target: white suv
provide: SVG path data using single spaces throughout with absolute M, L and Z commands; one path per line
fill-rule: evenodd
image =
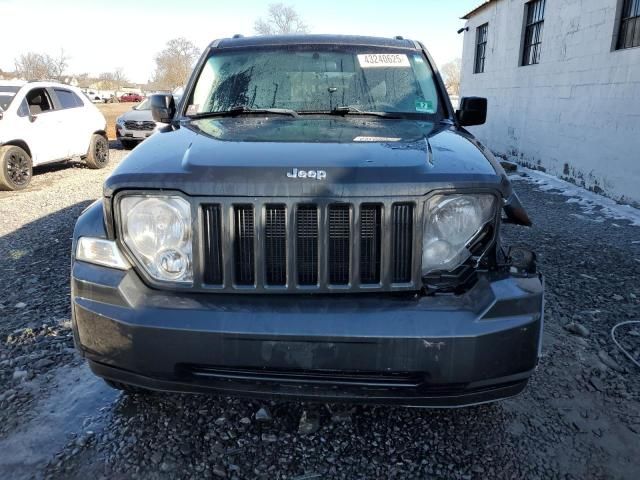
M 109 162 L 109 153 L 105 118 L 101 113 L 79 89 L 66 85 L 53 82 L 34 82 L 0 81 L 0 190 L 17 190 L 25 188 L 31 180 L 33 166 L 78 157 L 82 157 L 90 168 L 104 168 Z

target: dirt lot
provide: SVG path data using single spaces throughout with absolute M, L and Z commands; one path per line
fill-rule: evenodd
M 107 124 L 107 135 L 110 140 L 116 140 L 115 125 L 116 118 L 125 112 L 131 110 L 138 103 L 132 103 L 126 102 L 128 103 L 100 104 L 96 104 L 96 105 L 106 118 Z
M 640 371 L 615 349 L 608 332 L 617 322 L 640 318 L 640 228 L 605 216 L 597 207 L 588 212 L 575 200 L 542 189 L 525 177 L 514 184 L 534 221 L 532 229 L 508 226 L 504 233 L 508 241 L 536 249 L 546 280 L 546 321 L 542 362 L 527 390 L 521 396 L 496 404 L 459 410 L 425 410 L 344 405 L 260 402 L 227 398 L 166 394 L 139 397 L 116 393 L 93 376 L 74 352 L 69 325 L 69 250 L 74 221 L 85 206 L 100 196 L 102 181 L 124 156 L 122 150 L 111 150 L 112 164 L 105 170 L 89 170 L 79 163 L 36 170 L 32 185 L 25 192 L 0 194 L 0 319 L 0 478 L 238 478 L 283 479 L 444 478 L 451 479 L 492 478 L 640 479 Z M 618 331 L 631 350 L 640 356 L 640 329 L 625 328 Z M 113 116 L 131 105 L 106 105 Z

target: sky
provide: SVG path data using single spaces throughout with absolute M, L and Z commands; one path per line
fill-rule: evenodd
M 57 56 L 62 48 L 69 58 L 67 72 L 71 74 L 87 73 L 94 75 L 122 68 L 131 81 L 143 83 L 153 78 L 154 57 L 172 37 L 185 37 L 203 49 L 214 39 L 240 33 L 246 36 L 253 34 L 254 20 L 265 15 L 271 0 L 0 0 L 0 70 L 14 71 L 14 59 L 24 52 L 32 51 Z M 423 41 L 439 66 L 462 55 L 462 36 L 456 33 L 465 23 L 459 18 L 483 1 L 476 0 L 282 0 L 296 8 L 312 33 L 351 34 L 390 37 L 397 35 Z

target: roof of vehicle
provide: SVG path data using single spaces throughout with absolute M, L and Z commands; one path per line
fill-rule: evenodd
M 244 47 L 252 47 L 272 45 L 298 45 L 327 44 L 368 46 L 400 48 L 415 49 L 420 48 L 418 44 L 412 40 L 402 38 L 402 37 L 391 38 L 367 36 L 343 35 L 325 35 L 315 34 L 311 35 L 301 34 L 294 34 L 292 35 L 256 36 L 245 37 L 239 36 L 232 38 L 226 38 L 212 42 L 211 47 L 223 48 Z
M 34 80 L 30 81 L 18 80 L 0 80 L 0 86 L 4 85 L 7 86 L 21 86 L 29 85 L 29 87 L 62 87 L 77 90 L 77 87 L 73 87 L 73 86 L 56 81 L 50 80 Z

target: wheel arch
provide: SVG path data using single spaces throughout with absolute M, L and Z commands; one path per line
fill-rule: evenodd
M 23 140 L 18 139 L 14 139 L 9 141 L 3 142 L 0 146 L 5 146 L 10 145 L 19 147 L 23 149 L 29 156 L 33 161 L 33 157 L 30 149 L 27 143 Z

